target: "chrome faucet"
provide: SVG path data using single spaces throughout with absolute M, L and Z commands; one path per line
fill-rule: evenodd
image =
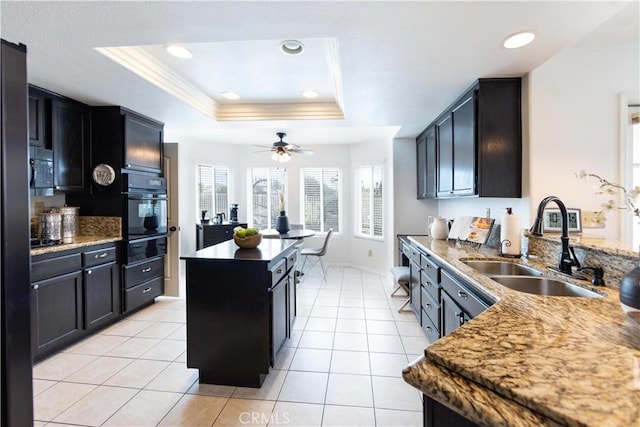
M 549 202 L 554 202 L 559 207 L 562 221 L 561 228 L 561 240 L 562 246 L 558 269 L 561 272 L 570 275 L 572 274 L 572 265 L 579 265 L 576 260 L 573 259 L 569 251 L 568 222 L 568 216 L 566 207 L 562 201 L 556 196 L 548 196 L 541 201 L 538 207 L 537 216 L 530 230 L 531 235 L 543 236 L 543 213 L 545 208 Z

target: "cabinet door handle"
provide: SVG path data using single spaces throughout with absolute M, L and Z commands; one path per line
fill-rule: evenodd
M 432 328 L 430 326 L 426 326 L 425 328 L 428 332 L 432 332 Z
M 432 307 L 433 306 L 429 303 L 426 303 L 425 306 L 426 308 L 431 309 Z
M 151 271 L 151 267 L 146 268 L 142 269 L 142 273 L 146 273 Z
M 107 255 L 106 251 L 105 253 L 97 254 L 95 256 L 96 259 L 101 258 L 105 258 Z
M 93 274 L 92 273 L 92 270 L 88 270 L 87 273 L 89 275 Z
M 37 290 L 39 287 L 39 285 L 35 284 L 33 286 L 32 284 L 32 289 Z
M 426 280 L 425 285 L 429 287 L 433 285 L 428 281 L 427 282 Z
M 280 274 L 284 271 L 282 269 L 278 269 L 276 272 L 276 274 Z
M 147 293 L 151 291 L 151 287 L 146 287 L 148 288 L 143 289 L 142 293 Z
M 465 322 L 464 316 L 463 313 L 461 313 L 457 316 L 459 316 L 459 326 L 462 326 Z
M 458 296 L 461 298 L 466 299 L 468 298 L 468 294 L 466 292 L 462 291 L 458 291 Z

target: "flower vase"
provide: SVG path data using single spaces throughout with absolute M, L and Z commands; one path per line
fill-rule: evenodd
M 276 223 L 275 227 L 277 231 L 281 234 L 287 233 L 290 230 L 289 221 L 285 211 L 280 211 L 280 215 L 276 219 Z
M 629 320 L 636 326 L 640 327 L 640 259 L 635 267 L 624 275 L 619 287 L 619 297 L 622 308 Z

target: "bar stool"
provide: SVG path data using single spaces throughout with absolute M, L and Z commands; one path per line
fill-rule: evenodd
M 397 291 L 401 289 L 405 291 L 408 297 L 406 301 L 402 304 L 398 310 L 399 313 L 404 310 L 406 306 L 410 303 L 410 291 L 409 287 L 410 279 L 410 271 L 409 267 L 405 266 L 397 266 L 390 269 L 396 286 L 391 293 L 390 296 L 394 297 Z

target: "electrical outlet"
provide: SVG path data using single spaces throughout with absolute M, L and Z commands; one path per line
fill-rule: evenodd
M 596 222 L 598 211 L 590 211 L 582 210 L 582 229 L 601 229 L 605 228 L 605 222 Z
M 372 257 L 372 251 L 370 248 L 368 251 L 368 257 Z

